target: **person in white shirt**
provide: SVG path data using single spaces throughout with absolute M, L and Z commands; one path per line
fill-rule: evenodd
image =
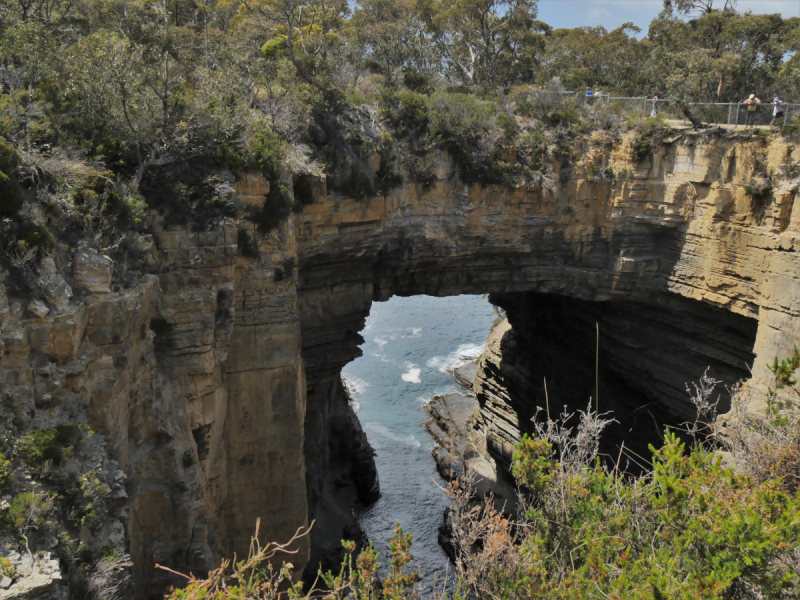
M 777 120 L 782 120 L 784 116 L 784 108 L 787 103 L 783 101 L 777 96 L 773 99 L 773 118 L 772 123 L 775 124 Z

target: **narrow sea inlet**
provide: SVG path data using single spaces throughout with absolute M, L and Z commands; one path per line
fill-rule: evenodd
M 437 542 L 438 529 L 449 500 L 438 486 L 445 484 L 437 473 L 431 452 L 435 443 L 423 426 L 429 418 L 423 407 L 433 396 L 461 390 L 451 374 L 455 368 L 478 357 L 482 352 L 494 318 L 489 302 L 479 296 L 462 295 L 442 298 L 428 296 L 394 297 L 383 303 L 374 303 L 363 333 L 363 356 L 343 369 L 343 375 L 370 443 L 375 450 L 382 497 L 360 516 L 361 525 L 381 557 L 381 564 L 388 564 L 389 542 L 397 521 L 414 536 L 412 552 L 427 583 L 431 583 L 434 572 L 441 578 L 447 568 L 447 558 Z

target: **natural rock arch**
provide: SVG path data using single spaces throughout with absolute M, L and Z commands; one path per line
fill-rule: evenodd
M 411 184 L 363 202 L 327 194 L 295 218 L 300 272 L 298 299 L 308 391 L 305 447 L 311 515 L 322 489 L 326 454 L 329 406 L 342 367 L 359 355 L 360 332 L 372 301 L 388 299 L 392 295 L 485 293 L 506 309 L 517 332 L 512 347 L 529 337 L 534 304 L 552 311 L 559 320 L 577 314 L 610 326 L 625 319 L 632 334 L 611 336 L 611 354 L 616 357 L 615 376 L 633 378 L 630 387 L 676 417 L 692 417 L 683 383 L 698 380 L 707 366 L 728 385 L 747 375 L 751 366 L 757 381 L 767 377 L 766 360 L 789 351 L 799 335 L 793 320 L 798 313 L 797 248 L 800 217 L 794 210 L 794 193 L 789 184 L 777 185 L 769 202 L 756 207 L 743 187 L 757 168 L 754 156 L 765 151 L 752 142 L 695 137 L 662 146 L 645 164 L 631 164 L 626 144 L 599 152 L 575 148 L 554 192 L 463 184 L 445 156 L 440 160 L 439 179 L 429 188 Z M 486 419 L 479 425 L 490 455 L 507 465 L 512 444 L 542 396 L 537 387 L 542 370 L 506 366 L 505 378 L 498 358 L 492 376 L 501 381 L 503 412 L 487 407 L 499 397 L 485 381 L 479 392 Z M 779 171 L 791 149 L 776 142 L 766 151 L 769 168 Z M 609 165 L 619 174 L 615 182 L 593 180 L 585 174 L 598 171 L 597 164 Z M 662 347 L 644 348 L 660 335 L 666 341 Z M 621 401 L 612 408 L 627 410 L 633 407 Z M 558 336 L 552 326 L 544 340 Z M 671 359 L 659 361 L 659 352 Z M 735 174 L 728 166 L 736 160 Z

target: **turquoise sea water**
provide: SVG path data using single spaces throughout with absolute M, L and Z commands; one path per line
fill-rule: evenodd
M 451 374 L 454 368 L 478 357 L 483 350 L 494 318 L 490 303 L 478 296 L 460 296 L 441 298 L 425 296 L 407 298 L 395 297 L 386 302 L 373 304 L 364 332 L 363 356 L 346 366 L 342 374 L 354 400 L 359 418 L 375 451 L 382 497 L 360 516 L 361 525 L 381 556 L 381 564 L 388 565 L 388 548 L 396 521 L 414 536 L 412 552 L 427 582 L 431 582 L 433 574 L 444 575 L 447 559 L 437 542 L 438 529 L 449 500 L 437 485 L 445 485 L 437 473 L 431 451 L 435 444 L 423 425 L 428 419 L 423 406 L 435 395 L 461 390 Z

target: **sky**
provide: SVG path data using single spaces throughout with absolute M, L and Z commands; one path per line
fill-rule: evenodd
M 629 21 L 642 28 L 643 34 L 647 32 L 650 21 L 658 15 L 663 7 L 663 0 L 538 0 L 538 18 L 556 28 L 603 25 L 607 30 L 612 30 Z M 781 13 L 784 18 L 800 17 L 800 0 L 738 0 L 737 9 L 741 11 L 749 10 L 755 13 Z M 718 5 L 724 3 L 718 0 Z

